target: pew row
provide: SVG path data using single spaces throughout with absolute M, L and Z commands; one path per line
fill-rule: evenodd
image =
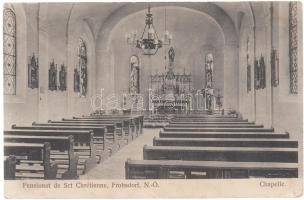
M 74 152 L 74 140 L 72 136 L 41 136 L 19 135 L 4 135 L 4 142 L 25 143 L 42 143 L 49 142 L 51 147 L 50 158 L 52 162 L 56 163 L 58 167 L 57 174 L 56 178 L 61 179 L 78 179 L 77 172 L 77 165 L 79 157 Z
M 174 119 L 202 119 L 206 118 L 211 119 L 242 119 L 239 117 L 237 117 L 233 115 L 219 115 L 213 114 L 215 115 L 198 114 L 178 114 L 180 115 L 176 115 L 175 114 Z
M 272 132 L 275 130 L 272 128 L 256 128 L 254 127 L 250 128 L 238 127 L 240 128 L 214 127 L 205 127 L 207 128 L 201 127 L 195 127 L 197 128 L 191 127 L 164 127 L 163 130 L 165 131 L 184 132 Z
M 92 121 L 72 120 L 67 120 L 67 119 L 63 121 L 55 121 L 49 120 L 47 124 L 51 124 L 55 126 L 83 126 L 102 127 L 106 127 L 107 131 L 107 135 L 106 133 L 107 138 L 112 138 L 114 143 L 115 141 L 118 145 L 118 142 L 120 142 L 119 145 L 123 146 L 124 144 L 131 140 L 131 135 L 128 135 L 130 129 L 123 126 L 125 125 L 121 122 L 113 122 L 115 121 L 107 122 Z
M 136 125 L 129 119 L 96 119 L 90 118 L 86 119 L 82 118 L 75 118 L 75 117 L 72 119 L 67 119 L 63 118 L 62 120 L 65 122 L 71 122 L 86 123 L 105 124 L 116 123 L 120 129 L 122 131 L 123 131 L 125 136 L 127 136 L 126 139 L 128 139 L 128 142 L 132 141 L 136 137 L 138 136 L 137 130 L 138 130 Z
M 296 140 L 284 139 L 262 138 L 263 139 L 257 138 L 162 138 L 154 137 L 153 140 L 153 146 L 173 146 L 206 147 L 267 147 L 290 148 L 298 148 L 298 143 Z
M 8 156 L 13 155 L 15 156 L 17 161 L 16 165 L 15 178 L 18 179 L 56 179 L 57 171 L 57 164 L 51 162 L 50 154 L 51 148 L 50 143 L 18 143 L 4 142 L 4 156 Z
M 228 121 L 217 121 L 219 122 L 213 121 L 171 121 L 170 124 L 186 125 L 190 125 L 194 124 L 192 125 L 201 124 L 205 125 L 220 124 L 246 124 L 251 125 L 255 124 L 254 122 L 240 121 L 234 121 L 236 122 Z
M 158 135 L 162 138 L 289 138 L 289 133 L 283 133 L 263 132 L 186 132 L 162 131 L 162 129 Z
M 196 147 L 164 146 L 149 146 L 145 145 L 143 149 L 143 156 L 144 160 L 181 160 L 204 161 L 218 161 L 241 162 L 275 162 L 294 163 L 298 163 L 298 148 L 287 148 L 265 147 L 246 147 L 248 148 L 240 147 Z
M 224 122 L 222 121 L 227 122 L 248 122 L 248 120 L 247 119 L 235 118 L 185 118 L 181 119 L 177 118 L 174 118 L 170 121 L 175 122 Z
M 210 161 L 192 161 L 170 160 L 132 160 L 128 159 L 125 164 L 125 173 L 126 179 L 199 179 L 214 179 L 237 178 L 298 178 L 298 165 L 294 163 L 278 163 L 252 162 L 248 163 L 242 162 Z
M 190 129 L 211 128 L 244 128 L 248 129 L 255 128 L 253 129 L 262 128 L 264 127 L 263 125 L 249 124 L 219 124 L 221 123 L 215 124 L 175 124 L 171 123 L 164 127 L 167 128 L 174 128 L 185 129 L 192 128 Z
M 77 167 L 77 174 L 83 174 L 85 173 L 94 167 L 100 161 L 100 157 L 96 153 L 96 147 L 93 142 L 93 132 L 88 130 L 33 130 L 27 130 L 13 129 L 15 130 L 10 130 L 4 131 L 4 135 L 18 135 L 41 136 L 73 136 L 74 140 L 74 150 L 75 154 L 79 156 Z
M 126 119 L 131 121 L 131 123 L 136 125 L 137 129 L 138 131 L 139 129 L 139 134 L 142 134 L 142 129 L 143 125 L 144 117 L 143 115 L 98 115 L 94 114 L 96 115 L 84 116 L 84 115 L 81 117 L 74 117 L 74 119 L 102 119 L 107 120 L 122 119 Z
M 72 131 L 74 130 L 79 131 L 89 131 L 93 132 L 93 144 L 95 145 L 96 149 L 96 153 L 98 156 L 98 163 L 104 160 L 110 155 L 111 155 L 112 151 L 116 152 L 118 148 L 116 137 L 115 133 L 111 133 L 109 134 L 108 135 L 107 130 L 108 129 L 103 126 L 98 125 L 98 126 L 75 124 L 74 125 L 46 123 L 41 123 L 33 122 L 32 125 L 34 126 L 17 126 L 15 125 L 11 127 L 14 129 L 20 129 L 41 130 L 67 130 Z

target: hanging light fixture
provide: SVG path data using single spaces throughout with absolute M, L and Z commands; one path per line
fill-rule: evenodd
M 163 37 L 161 41 L 159 38 L 157 32 L 153 24 L 153 16 L 151 12 L 150 5 L 148 5 L 148 11 L 146 14 L 145 26 L 140 38 L 138 40 L 137 35 L 137 31 L 133 31 L 125 36 L 128 44 L 132 45 L 139 49 L 141 49 L 144 55 L 154 55 L 157 53 L 158 49 L 162 47 L 164 45 L 169 45 L 172 38 L 168 31 L 165 30 L 165 34 L 164 39 Z
M 171 44 L 172 36 L 167 29 L 166 22 L 167 21 L 166 14 L 166 7 L 165 9 L 165 30 L 164 37 L 161 38 L 163 39 L 161 39 L 163 43 L 163 45 L 169 45 Z

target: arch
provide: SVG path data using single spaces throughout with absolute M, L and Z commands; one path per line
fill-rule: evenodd
M 67 73 L 74 74 L 74 70 L 77 66 L 78 62 L 78 60 L 74 57 L 78 55 L 78 50 L 79 46 L 78 46 L 80 37 L 83 40 L 86 46 L 87 56 L 87 70 L 88 80 L 87 87 L 88 85 L 87 91 L 89 96 L 95 92 L 94 88 L 95 86 L 95 80 L 96 76 L 95 67 L 95 42 L 92 30 L 88 24 L 87 21 L 83 20 L 73 21 L 75 20 L 69 21 L 68 30 L 68 45 L 67 43 L 68 66 L 70 66 Z M 71 78 L 68 84 L 72 89 L 69 91 L 73 91 L 74 85 L 73 76 L 70 76 Z
M 215 21 L 219 26 L 222 30 L 224 34 L 225 42 L 228 45 L 236 45 L 238 40 L 234 24 L 232 20 L 228 14 L 224 10 L 212 3 L 187 3 L 177 2 L 175 3 L 166 4 L 164 3 L 155 3 L 151 4 L 152 9 L 154 7 L 171 6 L 191 9 L 191 10 L 199 12 L 206 15 Z M 135 4 L 129 3 L 124 5 L 112 12 L 107 18 L 100 28 L 97 35 L 96 41 L 98 50 L 108 50 L 111 33 L 114 28 L 120 21 L 128 16 L 146 9 L 146 3 L 137 3 Z

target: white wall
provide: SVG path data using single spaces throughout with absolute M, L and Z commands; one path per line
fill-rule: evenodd
M 250 120 L 256 120 L 256 123 L 262 124 L 266 127 L 274 127 L 277 132 L 290 132 L 292 138 L 300 139 L 302 136 L 303 127 L 302 104 L 302 65 L 302 25 L 300 20 L 298 22 L 298 70 L 298 78 L 299 94 L 289 94 L 289 58 L 288 53 L 289 49 L 288 22 L 288 3 L 284 2 L 274 3 L 274 15 L 273 30 L 271 30 L 270 21 L 270 3 L 260 3 L 254 2 L 253 9 L 255 13 L 255 39 L 253 36 L 253 24 L 249 25 L 248 16 L 245 16 L 240 34 L 240 64 L 239 68 L 240 78 L 239 84 L 240 92 L 240 111 L 244 117 Z M 251 59 L 252 71 L 252 91 L 247 94 L 246 61 L 245 57 L 246 51 L 246 39 L 249 34 L 250 41 L 250 59 L 255 54 L 251 52 L 255 49 L 252 46 L 256 45 L 256 57 L 258 60 L 262 54 L 265 58 L 266 72 L 266 89 L 256 90 L 256 94 L 254 94 L 254 81 L 253 60 Z M 271 68 L 270 64 L 271 42 L 271 32 L 273 32 L 273 47 L 278 51 L 279 61 L 279 87 L 271 88 Z M 299 20 L 301 17 L 301 12 L 299 7 Z
M 5 96 L 4 112 L 5 112 L 4 122 L 5 128 L 9 128 L 13 124 L 26 124 L 35 121 L 46 121 L 50 119 L 59 119 L 66 117 L 91 113 L 91 98 L 95 93 L 95 41 L 91 31 L 86 22 L 82 20 L 70 21 L 68 25 L 68 13 L 64 12 L 57 20 L 51 20 L 48 18 L 58 11 L 58 5 L 38 4 L 14 4 L 15 11 L 17 18 L 17 60 L 17 96 L 11 97 Z M 87 96 L 81 98 L 73 90 L 73 73 L 77 60 L 77 55 L 78 39 L 81 37 L 86 42 L 88 55 L 88 91 Z M 63 63 L 67 68 L 67 91 L 48 91 L 48 73 L 50 62 L 54 60 L 58 66 L 58 70 Z M 39 89 L 29 89 L 27 86 L 27 65 L 29 57 L 34 54 L 39 57 Z

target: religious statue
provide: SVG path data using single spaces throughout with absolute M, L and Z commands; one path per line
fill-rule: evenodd
M 168 52 L 169 60 L 169 66 L 172 66 L 174 61 L 175 53 L 173 47 L 171 47 Z
M 34 55 L 31 57 L 30 58 L 30 64 L 28 64 L 28 87 L 34 89 L 34 88 L 38 88 L 39 82 L 39 73 L 38 58 L 36 59 Z
M 57 63 L 55 66 L 54 60 L 50 63 L 49 76 L 49 90 L 54 91 L 52 90 L 57 90 Z
M 66 90 L 66 75 L 67 73 L 64 65 L 62 63 L 61 68 L 61 69 L 59 73 L 59 90 L 64 91 Z

